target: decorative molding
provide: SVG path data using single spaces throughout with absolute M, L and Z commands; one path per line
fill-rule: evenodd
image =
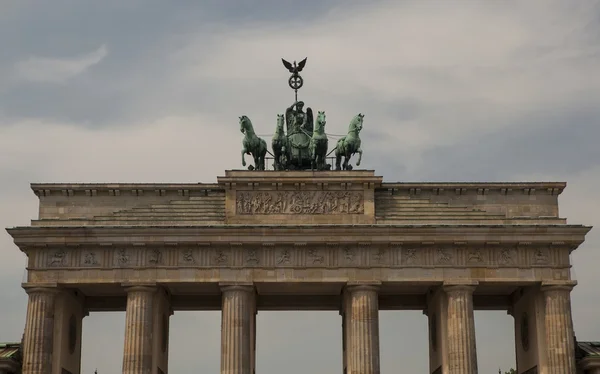
M 503 268 L 509 267 L 528 268 L 551 268 L 556 270 L 569 269 L 568 247 L 561 248 L 535 245 L 522 247 L 501 245 L 492 246 L 442 245 L 433 244 L 395 245 L 326 244 L 314 245 L 302 243 L 298 245 L 292 243 L 288 245 L 183 246 L 176 248 L 161 246 L 98 247 L 75 249 L 42 250 L 31 253 L 29 269 L 78 268 L 133 268 L 156 267 L 166 268 L 177 267 L 188 268 L 192 267 L 203 268 L 276 268 L 280 267 L 315 268 L 374 268 L 441 267 L 464 268 L 476 267 Z
M 364 214 L 364 191 L 257 191 L 243 190 L 241 191 L 236 191 L 236 214 L 241 215 L 291 214 L 307 215 L 322 214 L 330 215 L 341 214 Z

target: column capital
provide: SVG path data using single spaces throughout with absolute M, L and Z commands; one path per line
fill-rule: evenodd
M 546 281 L 541 283 L 541 291 L 543 292 L 556 291 L 569 291 L 569 292 L 577 285 L 577 281 Z
M 243 291 L 253 293 L 255 292 L 255 288 L 254 283 L 250 282 L 221 282 L 220 281 L 219 286 L 222 292 L 231 291 Z
M 56 294 L 62 291 L 56 283 L 40 284 L 26 283 L 22 283 L 22 287 L 27 294 L 43 293 L 47 293 Z
M 464 291 L 468 292 L 473 293 L 478 286 L 479 282 L 475 281 L 445 281 L 442 286 L 442 288 L 446 293 L 456 291 Z
M 159 288 L 156 283 L 153 283 L 150 282 L 146 283 L 122 283 L 121 285 L 125 291 L 126 293 L 133 292 L 148 292 L 152 293 L 157 292 Z
M 378 282 L 375 281 L 371 282 L 349 282 L 345 285 L 344 289 L 350 291 L 362 290 L 366 290 L 379 291 L 379 290 L 381 286 L 381 282 Z

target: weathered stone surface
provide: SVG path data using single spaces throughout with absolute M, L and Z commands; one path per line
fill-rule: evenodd
M 350 324 L 348 342 L 350 347 L 347 347 L 348 373 L 353 374 L 380 374 L 379 324 L 378 285 L 360 284 L 347 287 L 346 291 L 348 294 L 348 311 L 350 315 L 347 321 Z
M 449 284 L 444 284 L 444 290 L 447 295 L 447 350 L 448 374 L 477 374 L 477 362 L 473 305 L 472 294 L 475 289 L 475 285 L 469 284 Z
M 542 286 L 545 300 L 545 322 L 548 369 L 548 374 L 576 373 L 575 356 L 575 343 L 571 310 L 570 293 L 574 285 L 572 284 L 550 284 Z
M 252 356 L 254 355 L 254 326 L 255 292 L 253 286 L 243 285 L 228 285 L 222 287 L 222 317 L 221 340 L 221 374 L 252 374 L 253 367 L 255 360 Z
M 157 291 L 157 287 L 143 286 L 134 286 L 126 288 L 127 294 L 127 301 L 125 331 L 125 337 L 123 361 L 123 374 L 151 374 L 153 369 L 152 365 L 153 359 L 152 355 L 153 343 L 154 298 Z
M 23 357 L 22 374 L 52 374 L 52 361 L 54 333 L 54 310 L 57 291 L 55 288 L 40 288 L 28 288 L 27 291 L 29 297 L 23 343 Z

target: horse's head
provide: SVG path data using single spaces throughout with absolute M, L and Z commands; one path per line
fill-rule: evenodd
M 252 125 L 250 119 L 245 115 L 243 115 L 239 117 L 240 131 L 244 134 L 247 130 L 252 128 Z
M 283 130 L 285 122 L 285 118 L 283 114 L 277 114 L 277 124 L 276 128 L 278 131 Z
M 314 132 L 321 133 L 325 130 L 324 129 L 326 122 L 326 116 L 324 111 L 318 111 L 317 117 L 315 123 L 315 127 Z
M 357 134 L 362 130 L 364 114 L 359 113 L 359 114 L 354 117 L 351 122 L 349 126 L 349 132 L 356 132 Z

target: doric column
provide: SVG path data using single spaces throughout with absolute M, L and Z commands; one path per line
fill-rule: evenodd
M 31 288 L 26 290 L 29 296 L 24 337 L 23 342 L 23 359 L 22 374 L 51 374 L 52 370 L 52 364 L 54 332 L 54 313 L 56 294 L 56 289 L 52 288 Z
M 127 294 L 125 337 L 123 363 L 123 374 L 150 374 L 152 371 L 153 325 L 154 313 L 154 298 L 157 288 L 153 286 L 134 286 L 126 288 Z
M 470 284 L 452 285 L 445 284 L 443 288 L 447 296 L 447 342 L 448 374 L 477 374 L 477 363 L 475 333 L 473 305 L 472 295 L 476 287 Z
M 253 323 L 255 299 L 254 287 L 249 285 L 230 285 L 222 287 L 222 313 L 221 336 L 221 374 L 252 374 L 254 360 L 252 357 L 254 348 L 252 343 L 253 335 Z
M 349 334 L 346 338 L 350 346 L 345 347 L 348 353 L 346 357 L 347 360 L 348 374 L 380 374 L 379 333 L 379 324 L 378 293 L 379 287 L 374 285 L 351 285 L 347 289 L 349 299 L 348 304 L 350 315 L 346 321 L 350 323 L 349 330 Z
M 542 285 L 542 292 L 544 293 L 545 305 L 545 321 L 548 374 L 563 374 L 576 372 L 574 338 L 573 326 L 571 313 L 570 294 L 574 284 L 567 284 L 563 285 Z

